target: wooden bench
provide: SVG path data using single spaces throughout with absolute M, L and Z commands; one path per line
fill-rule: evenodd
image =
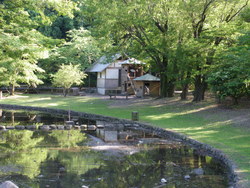
M 107 96 L 108 94 L 111 100 L 112 97 L 116 98 L 118 96 L 125 96 L 127 100 L 128 98 L 128 94 L 127 93 L 123 94 L 118 92 L 122 90 L 113 89 L 109 89 L 111 90 L 106 90 Z

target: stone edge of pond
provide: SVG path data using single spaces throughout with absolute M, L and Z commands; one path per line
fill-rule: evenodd
M 198 150 L 200 155 L 207 155 L 214 158 L 218 160 L 226 167 L 228 175 L 229 183 L 230 188 L 236 188 L 240 187 L 238 174 L 236 173 L 236 169 L 235 165 L 222 151 L 212 147 L 212 146 L 208 145 L 192 139 L 182 134 L 173 131 L 167 130 L 147 124 L 142 122 L 134 121 L 107 116 L 100 115 L 74 111 L 70 111 L 71 116 L 79 116 L 84 118 L 96 120 L 113 122 L 122 124 L 127 125 L 131 125 L 135 127 L 146 129 L 154 133 L 159 136 L 164 138 L 168 137 L 179 140 L 185 144 L 189 145 L 194 148 Z M 68 110 L 50 108 L 38 107 L 24 106 L 4 104 L 0 104 L 0 107 L 4 109 L 10 109 L 23 110 L 36 111 L 55 114 L 68 115 Z

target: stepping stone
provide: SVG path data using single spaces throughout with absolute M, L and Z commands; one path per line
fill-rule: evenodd
M 50 126 L 48 125 L 43 125 L 38 128 L 44 131 L 49 131 L 50 130 Z
M 19 125 L 15 126 L 15 129 L 20 130 L 24 130 L 25 128 L 25 126 Z
M 12 182 L 10 181 L 6 181 L 4 182 L 1 184 L 0 183 L 0 188 L 20 188 Z
M 65 127 L 65 130 L 71 130 L 72 129 L 72 125 L 65 125 L 64 129 Z
M 30 130 L 34 130 L 38 128 L 37 127 L 36 125 L 30 125 L 26 126 L 26 129 Z
M 52 130 L 56 130 L 57 128 L 57 126 L 55 125 L 50 125 L 50 129 Z
M 64 130 L 64 126 L 62 125 L 57 125 L 57 129 L 60 130 Z
M 4 126 L 0 126 L 0 130 L 6 130 L 6 127 Z

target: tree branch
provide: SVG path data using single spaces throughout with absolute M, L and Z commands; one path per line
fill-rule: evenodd
M 194 32 L 194 37 L 197 38 L 199 37 L 201 32 L 202 32 L 204 21 L 205 23 L 206 18 L 206 14 L 210 6 L 215 0 L 206 0 L 206 4 L 205 2 L 204 7 L 200 17 L 202 18 L 196 23 L 198 24 L 193 24 Z
M 232 10 L 231 13 L 230 12 L 228 16 L 227 16 L 225 21 L 228 23 L 229 22 L 243 10 L 248 4 L 249 0 L 247 0 L 245 4 L 237 11 L 236 12 L 236 13 L 231 16 L 230 14 L 232 13 Z

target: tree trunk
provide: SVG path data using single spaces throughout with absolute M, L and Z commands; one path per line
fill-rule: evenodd
M 182 88 L 182 92 L 180 96 L 181 96 L 181 100 L 187 100 L 187 98 L 189 86 L 191 76 L 191 72 L 189 71 L 188 70 L 185 80 L 183 78 L 182 82 L 183 80 Z
M 203 100 L 204 100 L 205 96 L 205 92 L 207 87 L 207 84 L 205 80 L 205 77 L 201 75 L 197 75 L 195 78 L 195 89 L 193 93 L 194 96 L 193 101 L 194 102 L 199 102 Z
M 175 80 L 174 79 L 170 80 L 168 80 L 168 75 L 167 77 L 166 73 L 162 73 L 160 76 L 161 80 L 161 88 L 160 95 L 162 98 L 167 97 L 173 97 L 174 95 L 175 84 L 174 83 Z
M 165 98 L 163 97 L 167 97 L 167 75 L 166 77 L 165 73 L 162 73 L 160 76 L 161 84 L 160 93 L 160 97 Z
M 11 85 L 11 95 L 14 96 L 15 94 L 15 85 L 13 85 L 15 84 Z
M 65 88 L 63 88 L 63 96 L 66 97 L 67 95 L 67 89 Z
M 185 84 L 184 84 L 182 88 L 182 92 L 180 96 L 181 96 L 181 100 L 187 100 L 187 96 L 189 87 L 189 84 L 187 83 Z
M 239 104 L 238 101 L 238 97 L 232 97 L 233 101 L 233 105 L 238 105 Z
M 205 100 L 205 93 L 208 87 L 208 83 L 206 82 L 205 78 L 203 78 L 202 85 L 202 100 Z
M 175 86 L 175 82 L 174 84 L 175 80 L 174 79 L 170 80 L 167 84 L 168 84 L 167 87 L 167 97 L 174 97 Z

